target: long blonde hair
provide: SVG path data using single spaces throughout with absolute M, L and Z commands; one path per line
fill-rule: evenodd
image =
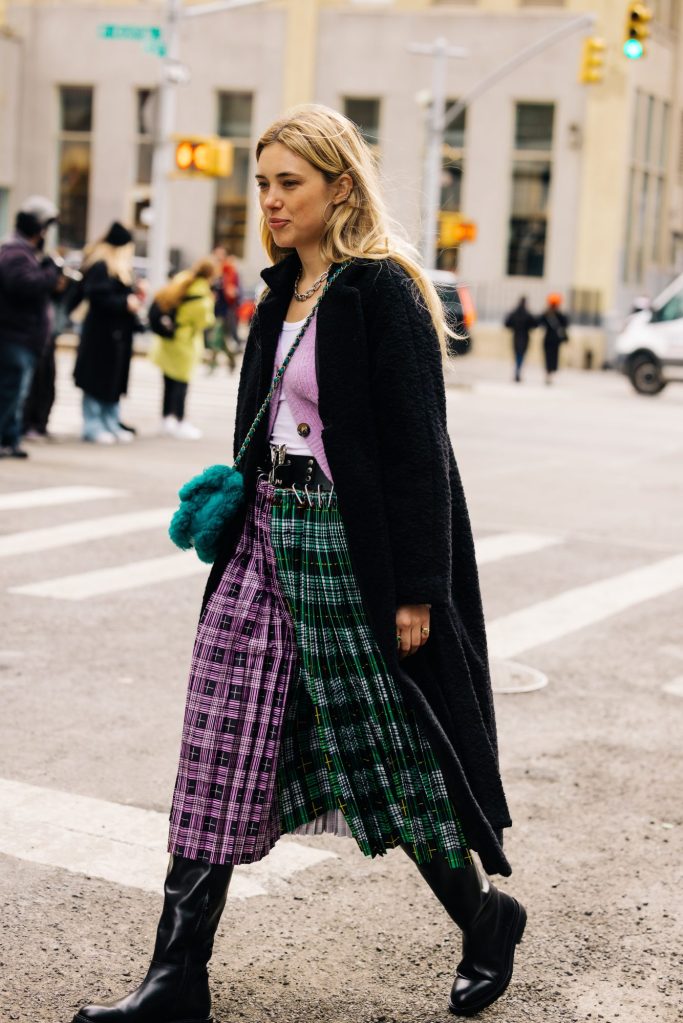
M 197 279 L 202 278 L 209 280 L 216 276 L 217 268 L 215 262 L 209 258 L 203 258 L 193 265 L 191 269 L 179 272 L 155 294 L 154 299 L 163 313 L 167 313 L 178 307 L 185 297 L 190 287 Z
M 452 334 L 445 322 L 443 308 L 435 288 L 421 266 L 415 249 L 402 235 L 400 228 L 389 218 L 381 192 L 376 159 L 354 123 L 334 110 L 321 105 L 307 104 L 296 108 L 273 124 L 261 135 L 256 148 L 257 160 L 265 147 L 278 141 L 320 171 L 330 184 L 344 174 L 350 175 L 353 185 L 346 201 L 333 206 L 320 243 L 321 256 L 325 262 L 338 263 L 354 257 L 375 260 L 390 258 L 404 269 L 415 283 L 418 294 L 431 316 L 444 357 L 448 355 L 446 338 Z M 278 262 L 289 252 L 277 246 L 266 221 L 262 216 L 261 225 L 261 240 L 272 263 Z
M 85 272 L 97 262 L 103 262 L 106 266 L 109 276 L 116 278 L 125 285 L 130 286 L 133 282 L 133 264 L 134 246 L 133 242 L 123 246 L 113 246 L 103 240 L 98 240 L 85 248 L 82 268 Z

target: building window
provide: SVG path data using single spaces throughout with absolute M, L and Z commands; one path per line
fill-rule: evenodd
M 639 90 L 636 94 L 634 105 L 631 157 L 624 238 L 622 277 L 627 284 L 646 286 L 648 272 L 652 266 L 659 266 L 666 261 L 662 214 L 666 193 L 666 173 L 669 156 L 671 108 L 669 103 Z
M 373 148 L 378 147 L 379 142 L 381 100 L 377 98 L 344 97 L 343 102 L 344 115 L 355 123 L 366 142 Z
M 512 163 L 512 195 L 507 266 L 507 275 L 540 277 L 544 276 L 547 241 L 549 199 L 552 176 L 552 152 L 554 121 L 554 104 L 519 103 L 516 108 L 515 131 L 515 147 Z
M 136 90 L 136 184 L 151 185 L 152 175 L 152 162 L 156 129 L 157 103 L 157 90 L 152 88 L 145 88 Z
M 442 212 L 462 214 L 462 194 L 464 166 L 466 118 L 466 111 L 462 111 L 452 123 L 448 125 L 444 133 L 440 208 Z M 459 262 L 459 245 L 450 243 L 444 230 L 444 219 L 442 217 L 437 262 L 438 269 L 457 271 Z M 447 111 L 456 101 L 451 99 L 447 105 Z
M 247 213 L 247 198 L 249 190 L 249 167 L 251 143 L 252 97 L 251 93 L 231 92 L 220 92 L 218 96 L 218 135 L 231 140 L 234 147 L 234 167 L 230 177 L 221 179 L 217 182 L 216 199 L 214 214 L 214 245 L 225 245 L 231 253 L 239 257 L 244 257 Z
M 64 86 L 59 89 L 60 115 L 60 129 L 58 143 L 58 168 L 59 172 L 58 203 L 60 214 L 58 230 L 60 244 L 72 248 L 82 248 L 86 240 L 91 161 L 91 141 L 93 118 L 93 87 Z

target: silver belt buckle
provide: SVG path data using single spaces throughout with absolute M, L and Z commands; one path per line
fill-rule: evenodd
M 287 452 L 286 444 L 278 445 L 270 444 L 271 463 L 272 463 L 270 472 L 267 480 L 274 486 L 276 483 L 275 476 L 277 467 L 285 464 Z

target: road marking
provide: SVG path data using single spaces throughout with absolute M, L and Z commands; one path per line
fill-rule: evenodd
M 124 535 L 135 531 L 167 526 L 175 509 L 159 508 L 74 522 L 0 536 L 0 558 L 54 549 L 103 538 Z
M 492 621 L 487 628 L 489 651 L 493 657 L 508 658 L 563 637 L 580 629 L 594 624 L 648 600 L 670 593 L 683 586 L 683 554 L 626 573 L 564 592 L 555 597 Z
M 53 579 L 11 588 L 7 592 L 18 594 L 77 601 L 166 581 L 208 573 L 208 566 L 199 561 L 193 553 L 175 553 L 170 555 Z
M 8 593 L 75 601 L 202 573 L 207 568 L 192 555 L 175 553 L 169 556 L 129 563 L 111 568 L 91 571 L 14 587 Z M 152 510 L 88 520 L 12 534 L 0 538 L 0 558 L 62 547 L 99 538 L 119 535 L 168 524 L 174 509 L 152 509 Z M 481 566 L 509 557 L 538 551 L 562 542 L 561 536 L 518 533 L 508 533 L 484 538 L 477 543 L 477 560 Z
M 166 849 L 168 818 L 166 814 L 0 778 L 0 852 L 21 859 L 97 878 L 124 886 L 157 893 L 161 893 L 168 859 Z M 331 858 L 337 858 L 336 854 L 304 844 L 298 839 L 289 837 L 279 843 L 267 857 L 257 863 L 238 867 L 230 888 L 231 897 L 246 898 L 268 894 L 270 883 L 282 880 Z
M 679 676 L 662 685 L 662 689 L 665 693 L 683 698 L 683 676 Z
M 561 543 L 565 538 L 558 535 L 517 533 L 513 532 L 486 537 L 476 542 L 476 556 L 478 565 L 491 563 L 512 556 L 536 552 Z
M 0 511 L 44 507 L 63 504 L 114 497 L 124 496 L 126 492 L 122 490 L 91 486 L 66 486 L 62 487 L 51 487 L 11 493 L 0 495 Z

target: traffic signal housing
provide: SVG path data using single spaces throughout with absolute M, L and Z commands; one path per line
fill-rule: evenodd
M 583 43 L 579 80 L 580 84 L 598 84 L 604 80 L 604 74 L 606 43 L 598 37 L 587 37 Z
M 175 146 L 175 168 L 184 176 L 229 177 L 233 170 L 234 152 L 232 142 L 216 136 L 174 136 Z
M 626 57 L 633 60 L 639 59 L 645 55 L 645 42 L 650 36 L 649 24 L 653 16 L 652 10 L 643 2 L 631 2 L 628 6 L 623 51 Z
M 459 212 L 451 211 L 439 211 L 439 236 L 438 243 L 440 248 L 453 248 L 465 242 L 474 242 L 477 237 L 477 226 L 475 222 L 465 220 Z

